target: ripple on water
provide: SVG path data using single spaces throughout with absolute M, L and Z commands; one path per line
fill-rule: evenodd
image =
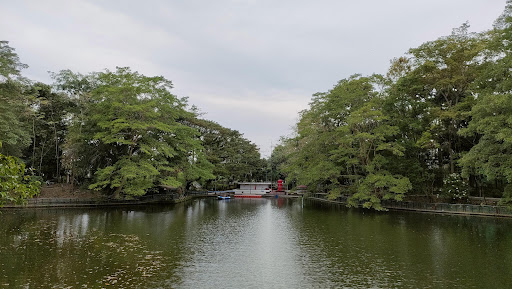
M 401 214 L 395 213 L 377 214 L 361 213 L 357 211 L 315 209 L 293 201 L 264 200 L 234 200 L 230 202 L 219 202 L 215 200 L 202 200 L 170 207 L 151 206 L 128 209 L 68 210 L 32 210 L 2 213 L 0 225 L 0 287 L 25 288 L 99 288 L 104 287 L 127 288 L 430 288 L 508 288 L 512 280 L 512 222 L 506 220 Z

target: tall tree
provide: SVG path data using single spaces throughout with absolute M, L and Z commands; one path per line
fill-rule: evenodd
M 198 129 L 204 150 L 204 154 L 209 162 L 214 165 L 213 172 L 215 179 L 209 181 L 208 186 L 212 188 L 223 189 L 227 189 L 235 182 L 244 181 L 261 180 L 264 178 L 266 163 L 262 160 L 257 146 L 248 140 L 238 131 L 226 128 L 214 122 L 201 119 L 195 119 L 188 124 L 194 128 Z
M 9 202 L 17 204 L 22 203 L 39 192 L 40 183 L 34 180 L 29 176 L 25 174 L 25 164 L 14 156 L 21 156 L 22 148 L 28 145 L 30 141 L 30 136 L 24 120 L 30 113 L 28 102 L 29 98 L 24 90 L 25 85 L 22 81 L 20 70 L 28 66 L 21 63 L 13 48 L 9 46 L 7 41 L 0 41 L 0 207 Z
M 423 115 L 430 119 L 430 126 L 425 130 L 422 141 L 424 143 L 431 143 L 435 145 L 436 151 L 431 162 L 435 166 L 441 168 L 447 166 L 447 174 L 457 172 L 456 163 L 462 152 L 466 151 L 474 144 L 470 141 L 457 134 L 460 129 L 466 127 L 469 120 L 465 113 L 470 110 L 474 102 L 474 93 L 471 89 L 479 71 L 480 61 L 484 46 L 478 35 L 468 32 L 469 26 L 466 22 L 461 27 L 454 29 L 452 34 L 446 37 L 442 37 L 434 41 L 427 42 L 416 48 L 410 50 L 412 67 L 412 71 L 407 75 L 411 98 L 419 98 L 430 105 Z
M 390 155 L 403 155 L 404 148 L 393 139 L 398 132 L 398 127 L 390 125 L 388 117 L 382 112 L 383 97 L 376 88 L 382 80 L 382 76 L 363 77 L 355 75 L 347 79 L 341 80 L 333 89 L 326 93 L 316 94 L 309 110 L 303 112 L 298 125 L 297 136 L 291 144 L 295 142 L 297 147 L 283 169 L 293 178 L 296 178 L 298 183 L 307 185 L 312 190 L 328 191 L 331 197 L 336 197 L 342 194 L 349 195 L 349 205 L 355 206 L 360 203 L 366 208 L 383 209 L 380 203 L 382 199 L 390 199 L 401 200 L 406 191 L 410 189 L 410 183 L 408 179 L 389 170 L 386 157 Z
M 19 57 L 16 53 L 14 48 L 13 48 L 8 45 L 9 41 L 0 40 L 0 74 L 1 78 L 7 79 L 9 80 L 16 79 L 21 77 L 21 70 L 29 67 L 25 64 L 21 63 Z
M 70 112 L 74 110 L 75 106 L 69 97 L 62 93 L 56 93 L 52 91 L 50 86 L 42 83 L 37 83 L 32 85 L 32 89 L 34 97 L 32 105 L 33 113 L 28 121 L 31 128 L 32 145 L 27 148 L 24 153 L 27 163 L 35 169 L 37 174 L 45 179 L 51 179 L 60 180 L 62 173 L 61 163 L 62 149 L 67 131 L 67 118 Z
M 83 110 L 77 115 L 69 134 L 66 155 L 67 167 L 72 170 L 74 162 L 87 167 L 76 174 L 86 178 L 94 174 L 94 179 L 89 188 L 112 192 L 117 197 L 123 195 L 143 195 L 149 189 L 159 185 L 178 187 L 184 186 L 189 179 L 211 179 L 211 165 L 205 160 L 196 130 L 181 123 L 180 120 L 191 117 L 185 109 L 186 102 L 171 94 L 172 83 L 162 77 L 148 77 L 132 71 L 128 68 L 119 68 L 115 71 L 107 71 L 93 74 L 95 84 L 90 91 L 81 92 L 90 95 Z M 91 153 L 80 155 L 83 151 L 94 151 Z
M 404 149 L 403 156 L 390 155 L 387 157 L 388 161 L 388 166 L 392 167 L 392 171 L 407 177 L 412 183 L 412 192 L 419 193 L 433 194 L 434 190 L 434 175 L 431 171 L 434 165 L 431 160 L 433 159 L 433 155 L 438 148 L 437 144 L 432 139 L 432 135 L 425 131 L 431 127 L 431 119 L 429 111 L 431 104 L 421 97 L 424 93 L 424 86 L 420 84 L 417 78 L 411 75 L 412 68 L 411 59 L 404 57 L 400 57 L 392 60 L 386 79 L 386 87 L 384 92 L 385 96 L 382 104 L 383 112 L 388 118 L 388 123 L 398 128 L 398 133 L 394 136 Z
M 479 141 L 468 153 L 464 154 L 460 161 L 463 168 L 463 172 L 467 176 L 474 174 L 478 176 L 484 176 L 484 179 L 493 183 L 504 179 L 507 183 L 512 183 L 512 124 L 511 120 L 512 116 L 512 93 L 505 94 L 489 94 L 480 96 L 478 103 L 474 106 L 471 112 L 472 120 L 467 129 L 462 130 L 460 134 L 471 136 L 475 134 L 481 135 Z M 507 187 L 507 198 L 512 199 L 512 187 Z
M 460 163 L 466 176 L 476 175 L 481 193 L 483 194 L 482 184 L 489 183 L 493 184 L 502 181 L 506 184 L 504 202 L 512 202 L 512 163 L 512 104 L 512 1 L 508 0 L 504 13 L 496 21 L 493 29 L 484 35 L 487 42 L 485 62 L 482 66 L 481 72 L 475 83 L 475 90 L 479 92 L 477 102 L 470 112 L 471 120 L 468 127 L 460 132 L 463 136 L 479 138 L 478 143 L 471 148 L 468 153 L 461 158 Z
M 9 46 L 7 41 L 0 41 L 0 139 L 4 143 L 0 151 L 5 154 L 22 157 L 22 149 L 30 144 L 30 135 L 28 126 L 24 119 L 29 118 L 31 111 L 29 106 L 30 100 L 30 95 L 26 93 L 26 81 L 21 76 L 20 71 L 28 66 L 21 63 L 18 56 L 13 48 Z

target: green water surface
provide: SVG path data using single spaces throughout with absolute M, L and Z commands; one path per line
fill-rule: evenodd
M 390 212 L 386 213 L 343 209 L 290 199 L 235 199 L 231 200 L 199 199 L 188 203 L 171 206 L 155 206 L 90 209 L 38 209 L 6 210 L 0 211 L 0 288 L 512 288 L 512 220 L 506 219 Z

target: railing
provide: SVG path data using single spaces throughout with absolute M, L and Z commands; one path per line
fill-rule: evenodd
M 399 201 L 382 200 L 381 202 L 382 206 L 388 209 L 416 211 L 459 214 L 478 215 L 499 216 L 508 216 L 512 217 L 512 209 L 508 207 L 500 206 L 479 205 L 463 204 L 435 203 L 430 203 Z M 319 199 L 323 201 L 346 204 L 348 197 L 346 196 L 341 196 L 332 200 L 328 200 L 326 197 L 327 194 L 318 193 L 313 195 L 314 199 Z
M 184 195 L 175 193 L 167 194 L 156 194 L 137 197 L 130 200 L 122 200 L 103 198 L 35 198 L 27 200 L 26 207 L 47 207 L 72 206 L 98 206 L 121 205 L 134 205 L 156 203 L 170 203 L 177 202 L 184 199 L 202 196 L 206 194 L 199 192 L 191 192 Z M 25 206 L 8 204 L 3 207 L 10 208 L 25 207 Z
M 501 215 L 512 216 L 512 211 L 509 207 L 499 206 L 478 205 L 464 204 L 433 203 L 404 202 L 388 201 L 382 201 L 383 206 L 389 209 L 403 209 L 407 210 L 430 211 L 440 212 L 455 213 L 465 214 L 488 215 Z

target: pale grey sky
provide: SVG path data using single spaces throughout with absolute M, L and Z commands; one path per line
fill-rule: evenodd
M 133 1 L 69 0 L 0 0 L 2 15 L 0 19 L 0 40 L 7 40 L 29 67 L 23 74 L 29 78 L 49 83 L 48 71 L 67 69 L 83 73 L 126 66 L 149 76 L 162 75 L 173 81 L 175 88 L 173 92 L 179 96 L 188 96 L 190 104 L 194 104 L 206 113 L 204 117 L 241 132 L 260 147 L 263 156 L 269 156 L 271 143 L 276 144 L 280 136 L 289 135 L 301 109 L 305 109 L 313 93 L 328 90 L 339 80 L 356 73 L 367 74 L 386 72 L 390 59 L 403 55 L 408 49 L 449 34 L 453 29 L 468 20 L 472 30 L 477 32 L 489 29 L 505 7 L 505 0 L 319 0 L 313 1 L 293 0 L 192 0 L 184 1 L 162 0 Z

